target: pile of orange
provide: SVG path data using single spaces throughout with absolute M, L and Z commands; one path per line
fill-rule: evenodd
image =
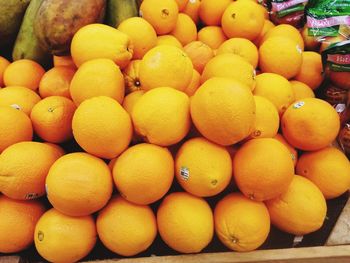
M 148 249 L 158 234 L 168 246 L 181 253 L 198 253 L 210 244 L 214 234 L 230 249 L 237 251 L 250 251 L 262 246 L 269 234 L 271 224 L 288 233 L 302 235 L 318 230 L 323 224 L 327 211 L 326 200 L 340 196 L 350 188 L 350 163 L 342 152 L 331 145 L 338 133 L 340 126 L 338 114 L 330 104 L 315 97 L 313 92 L 322 82 L 320 54 L 306 50 L 303 38 L 297 29 L 289 25 L 274 25 L 268 19 L 267 11 L 255 1 L 239 0 L 144 0 L 140 8 L 141 17 L 128 18 L 116 28 L 101 24 L 91 24 L 80 29 L 73 38 L 70 57 L 54 57 L 54 68 L 46 71 L 34 61 L 20 60 L 11 63 L 0 58 L 0 127 L 0 253 L 16 253 L 33 244 L 42 257 L 51 262 L 75 262 L 88 255 L 99 238 L 108 249 L 122 256 L 134 256 Z M 59 144 L 74 141 L 82 148 L 80 152 L 65 152 Z M 213 211 L 206 198 L 218 195 L 225 190 L 231 192 L 219 200 Z M 52 206 L 47 212 L 41 201 L 45 195 Z M 173 193 L 172 186 L 175 179 L 183 190 Z M 149 205 L 160 202 L 157 212 Z M 240 192 L 233 193 L 233 183 L 238 186 Z M 198 32 L 198 23 L 204 25 Z

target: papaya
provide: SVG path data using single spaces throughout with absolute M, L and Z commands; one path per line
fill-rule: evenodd
M 138 16 L 138 5 L 137 1 L 133 0 L 108 0 L 107 5 L 107 24 L 113 27 L 117 28 L 120 23 L 124 20 L 128 18 Z
M 82 27 L 88 24 L 102 22 L 104 18 L 106 4 L 106 0 L 45 0 L 40 7 L 36 15 L 34 23 L 34 32 L 38 39 L 40 44 L 43 48 L 48 50 L 51 54 L 60 56 L 69 54 L 71 41 L 75 33 Z
M 21 24 L 23 16 L 31 0 L 0 0 L 0 48 L 14 42 L 15 39 Z
M 51 57 L 48 52 L 48 51 L 41 47 L 39 43 L 38 39 L 34 33 L 34 20 L 36 16 L 38 10 L 44 0 L 31 0 L 31 1 L 25 13 L 19 32 L 17 36 L 12 55 L 13 60 L 26 59 L 30 59 L 35 61 L 39 63 L 44 66 L 48 65 Z

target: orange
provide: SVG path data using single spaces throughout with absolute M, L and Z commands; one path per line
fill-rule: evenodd
M 172 183 L 174 175 L 174 161 L 168 149 L 155 145 L 144 143 L 142 143 L 129 148 L 118 157 L 113 169 L 113 178 L 118 190 L 125 199 L 131 202 L 142 205 L 150 204 L 162 198 L 168 191 Z M 147 188 L 147 192 L 143 190 Z
M 254 127 L 254 131 L 250 134 L 252 138 L 271 138 L 275 136 L 278 132 L 280 120 L 278 112 L 275 106 L 272 102 L 265 98 L 260 96 L 254 96 L 254 99 L 256 107 L 256 118 Z
M 36 134 L 44 140 L 48 142 L 56 143 L 60 143 L 68 140 L 73 137 L 72 130 L 72 120 L 76 107 L 72 101 L 64 97 L 56 96 L 50 96 L 36 104 L 33 108 L 30 116 L 32 121 L 34 130 Z
M 157 217 L 158 229 L 161 237 L 166 244 L 173 249 L 181 253 L 197 253 L 204 249 L 209 244 L 213 237 L 214 228 L 213 215 L 210 207 L 204 199 L 182 192 L 176 192 L 170 194 L 164 198 L 157 212 Z
M 54 54 L 53 58 L 53 61 L 54 67 L 59 67 L 63 66 L 66 67 L 70 67 L 74 69 L 76 69 L 76 66 L 71 56 L 56 56 Z
M 197 38 L 197 30 L 196 25 L 191 18 L 191 17 L 186 14 L 182 13 L 179 13 L 175 28 L 169 33 L 174 36 L 180 41 L 182 45 L 186 45 L 191 42 L 196 40 Z
M 35 199 L 35 198 L 45 195 L 45 180 L 50 168 L 55 161 L 62 156 L 62 151 L 50 145 L 37 142 L 19 142 L 5 149 L 0 156 L 0 191 L 5 195 L 11 198 L 21 200 Z
M 187 87 L 191 80 L 193 72 L 193 66 L 191 60 L 184 51 L 176 47 L 167 45 L 160 45 L 147 52 L 140 65 L 139 74 L 140 80 L 144 89 L 148 90 L 159 87 L 168 86 L 182 91 Z
M 218 55 L 226 53 L 232 53 L 240 56 L 245 59 L 255 68 L 257 67 L 258 63 L 258 59 L 259 55 L 257 47 L 253 44 L 250 40 L 242 38 L 232 38 L 222 43 L 218 49 L 216 54 Z
M 211 48 L 207 45 L 200 41 L 195 41 L 188 43 L 184 48 L 185 53 L 186 53 L 191 60 L 194 68 L 196 70 L 201 74 L 206 64 L 214 57 L 214 53 Z
M 95 245 L 97 238 L 96 226 L 92 216 L 78 217 L 70 217 L 61 213 L 54 209 L 49 209 L 40 219 L 35 227 L 34 240 L 36 249 L 41 256 L 48 261 L 53 262 L 76 262 L 88 255 Z
M 218 77 L 231 78 L 236 80 L 240 82 L 251 90 L 254 90 L 255 86 L 255 71 L 253 66 L 243 58 L 241 56 L 229 53 L 224 53 L 226 54 L 217 55 L 207 63 L 203 71 L 201 78 L 201 83 L 203 83 L 209 79 L 214 77 Z
M 323 72 L 322 59 L 320 54 L 313 51 L 306 51 L 302 53 L 302 63 L 301 68 L 299 72 L 295 77 L 295 81 L 296 80 L 300 81 L 308 85 L 311 89 L 315 90 L 316 89 L 320 86 L 323 81 Z
M 80 105 L 75 112 L 72 122 L 73 135 L 78 144 L 87 152 L 101 158 L 111 159 L 116 157 L 127 148 L 131 140 L 132 134 L 132 123 L 129 115 L 118 102 L 108 97 L 101 96 L 89 99 L 80 104 Z
M 182 44 L 181 43 L 175 36 L 171 35 L 162 35 L 157 37 L 157 46 L 164 45 L 168 45 L 177 47 L 181 49 L 183 48 Z
M 279 133 L 273 138 L 279 141 L 284 145 L 286 146 L 289 151 L 291 155 L 292 161 L 293 159 L 294 166 L 296 166 L 298 158 L 298 153 L 296 149 L 288 143 L 284 137 L 280 134 Z
M 3 79 L 4 73 L 6 69 L 10 64 L 10 62 L 5 58 L 1 56 L 0 57 L 0 88 L 4 86 L 4 82 Z
M 195 24 L 198 24 L 199 20 L 199 11 L 201 3 L 201 0 L 188 0 L 186 5 L 185 8 L 181 11 L 184 13 L 191 17 L 191 18 Z
M 93 213 L 104 207 L 107 203 L 111 196 L 113 188 L 113 183 L 111 173 L 107 165 L 100 159 L 89 154 L 77 152 L 65 155 L 56 161 L 51 168 L 46 179 L 46 188 L 48 199 L 55 209 L 69 216 L 85 216 Z
M 306 84 L 302 82 L 295 80 L 291 80 L 290 83 L 292 87 L 295 101 L 297 101 L 306 98 L 314 98 L 315 96 L 315 95 L 312 89 Z
M 82 64 L 77 71 L 72 80 L 70 86 L 70 92 L 72 99 L 77 106 L 81 104 L 84 101 L 91 98 L 99 96 L 104 96 L 111 97 L 120 103 L 124 100 L 125 89 L 123 75 L 121 72 L 119 67 L 112 61 L 108 59 L 93 59 Z
M 254 90 L 254 95 L 256 95 L 264 97 L 271 101 L 276 107 L 281 117 L 284 112 L 294 101 L 294 95 L 293 90 L 291 85 L 287 79 L 277 74 L 271 73 L 264 73 L 256 76 L 256 86 Z
M 141 98 L 141 96 L 145 94 L 145 91 L 141 90 L 137 90 L 127 95 L 124 100 L 122 105 L 125 110 L 131 115 L 132 112 L 134 107 L 139 99 Z
M 285 232 L 299 236 L 311 233 L 321 228 L 325 219 L 327 210 L 327 204 L 321 192 L 317 187 L 317 186 L 307 179 L 300 176 L 294 176 L 292 181 L 286 192 L 274 199 L 267 201 L 266 204 L 270 214 L 271 220 L 273 225 Z
M 328 76 L 331 82 L 338 87 L 349 90 L 350 88 L 350 73 L 348 72 L 343 72 L 329 71 Z
M 45 210 L 44 206 L 40 202 L 35 200 L 29 201 L 20 201 L 11 199 L 3 195 L 0 195 L 0 233 L 1 231 L 0 240 L 0 253 L 12 253 L 19 252 L 27 248 L 33 243 L 34 239 L 34 232 L 35 226 L 37 222 Z
M 230 0 L 201 0 L 200 6 L 199 9 L 199 16 L 201 20 L 205 25 L 214 26 L 219 26 L 221 23 L 221 18 L 224 12 L 227 7 L 232 1 Z
M 75 68 L 70 67 L 66 66 L 59 66 L 51 69 L 44 74 L 40 82 L 39 87 L 39 93 L 42 98 L 45 98 L 51 96 L 62 96 L 70 99 L 70 93 L 69 89 L 71 81 L 76 71 Z
M 218 144 L 225 146 L 237 143 L 247 137 L 254 130 L 255 114 L 255 104 L 253 96 L 251 92 L 245 85 L 238 81 L 233 79 L 215 77 L 208 80 L 200 87 L 191 99 L 191 116 L 194 124 L 201 134 L 208 139 Z
M 259 66 L 262 72 L 269 72 L 278 74 L 288 79 L 295 77 L 299 72 L 301 68 L 302 62 L 302 52 L 298 45 L 292 40 L 288 38 L 284 37 L 270 37 L 260 46 L 259 53 Z
M 33 91 L 27 88 L 19 86 L 10 86 L 12 87 L 8 87 L 1 89 L 0 90 L 0 106 L 10 106 L 14 108 L 22 111 L 28 115 L 29 116 L 34 105 L 40 101 L 41 99 L 39 95 Z
M 140 16 L 149 22 L 153 27 L 158 35 L 162 35 L 170 33 L 175 27 L 178 17 L 179 9 L 176 0 L 143 0 L 140 7 Z
M 214 211 L 215 227 L 216 234 L 224 245 L 230 249 L 237 251 L 243 252 L 255 250 L 263 244 L 267 238 L 270 230 L 270 217 L 267 209 L 264 203 L 250 200 L 241 194 L 239 193 L 231 193 L 219 201 L 216 206 Z
M 298 161 L 296 168 L 297 173 L 311 180 L 322 192 L 326 199 L 330 199 L 338 197 L 350 189 L 350 166 L 349 161 L 343 152 L 333 147 L 327 147 L 320 150 L 302 154 Z
M 128 65 L 123 71 L 124 80 L 125 84 L 125 93 L 128 94 L 135 91 L 142 90 L 142 85 L 139 78 L 139 70 L 141 62 L 141 60 L 132 60 Z
M 132 17 L 123 21 L 119 24 L 118 29 L 129 36 L 132 42 L 133 46 L 133 59 L 141 59 L 145 53 L 156 45 L 157 41 L 157 35 L 154 29 L 151 24 L 144 19 L 139 17 Z
M 32 124 L 28 116 L 24 113 L 20 111 L 10 107 L 4 106 L 0 106 L 0 121 L 1 125 L 0 132 L 0 153 L 10 146 L 16 143 L 24 141 L 32 141 L 33 131 Z
M 153 212 L 149 206 L 137 205 L 129 202 L 118 196 L 114 196 L 110 201 L 106 207 L 99 212 L 96 224 L 99 237 L 104 245 L 113 252 L 123 256 L 134 256 L 146 250 L 153 242 L 157 234 L 156 218 Z
M 188 96 L 193 96 L 197 89 L 199 88 L 200 84 L 200 75 L 197 70 L 193 70 L 193 74 L 191 82 L 188 86 L 184 91 Z
M 328 103 L 322 100 L 314 98 L 306 98 L 296 102 L 287 109 L 281 120 L 282 131 L 284 136 L 291 145 L 301 150 L 312 151 L 321 149 L 331 144 L 336 138 L 340 128 L 340 119 L 335 109 Z
M 207 197 L 216 195 L 223 191 L 226 188 L 230 181 L 232 176 L 232 164 L 230 155 L 226 148 L 209 141 L 203 137 L 198 137 L 186 141 L 180 148 L 177 153 L 175 163 L 175 171 L 177 180 L 182 187 L 188 192 L 194 195 L 202 197 Z
M 243 194 L 253 200 L 262 201 L 274 198 L 286 191 L 294 176 L 294 166 L 288 150 L 282 143 L 275 139 L 269 138 L 260 138 L 258 139 L 253 139 L 245 143 L 237 152 L 233 160 L 233 172 L 235 181 L 238 187 Z M 273 157 L 273 161 L 271 161 L 271 157 Z
M 141 136 L 148 142 L 162 146 L 169 146 L 178 143 L 186 136 L 189 131 L 191 123 L 190 112 L 190 102 L 188 96 L 184 93 L 168 87 L 159 87 L 145 93 L 137 102 L 131 114 L 133 123 L 137 134 Z
M 72 40 L 71 47 L 71 54 L 74 61 L 78 68 L 79 66 L 85 62 L 93 59 L 104 58 L 112 60 L 121 68 L 125 68 L 133 56 L 133 46 L 130 37 L 126 34 L 112 27 L 101 24 L 89 24 L 79 29 L 75 34 Z
M 261 31 L 258 37 L 254 39 L 254 42 L 257 47 L 259 47 L 261 44 L 264 37 L 271 29 L 275 27 L 275 26 L 269 19 L 265 19 L 262 30 Z
M 223 31 L 221 27 L 217 26 L 205 26 L 207 27 L 203 27 L 198 33 L 198 40 L 206 44 L 214 50 L 218 48 L 223 42 L 227 40 L 227 38 Z
M 309 26 L 305 25 L 301 32 L 302 37 L 304 42 L 305 48 L 305 50 L 314 51 L 319 51 L 319 50 L 321 43 L 321 41 L 317 38 L 319 37 L 313 36 L 308 34 L 308 27 Z
M 189 0 L 175 0 L 178 6 L 179 10 L 179 11 L 183 11 L 187 4 L 188 4 Z
M 234 1 L 228 6 L 222 16 L 221 20 L 222 28 L 226 35 L 230 38 L 239 37 L 248 39 L 253 41 L 255 39 L 259 36 L 263 28 L 265 19 L 265 15 L 263 11 L 258 3 L 251 1 Z
M 36 90 L 39 86 L 40 81 L 45 72 L 45 71 L 41 65 L 34 61 L 26 59 L 22 59 L 11 63 L 12 64 L 8 65 L 3 75 L 3 79 L 5 86 L 21 86 L 26 87 L 32 90 Z
M 304 42 L 301 33 L 294 26 L 287 24 L 281 24 L 274 27 L 267 32 L 262 39 L 262 43 L 268 39 L 268 38 L 275 37 L 284 37 L 288 38 L 296 43 L 301 50 L 304 50 Z

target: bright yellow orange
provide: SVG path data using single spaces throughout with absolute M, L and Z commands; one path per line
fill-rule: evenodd
M 182 192 L 176 192 L 170 194 L 164 198 L 157 212 L 157 222 L 160 235 L 164 242 L 173 249 L 181 253 L 197 253 L 201 251 L 209 244 L 213 237 L 214 228 L 213 215 L 210 207 L 204 199 Z
M 275 198 L 287 190 L 294 176 L 294 165 L 287 148 L 282 143 L 275 139 L 269 138 L 262 138 L 258 139 L 253 139 L 245 143 L 237 152 L 233 160 L 233 174 L 238 187 L 243 194 L 252 200 L 263 201 Z M 272 156 L 273 156 L 274 161 L 270 161 Z
M 182 45 L 186 45 L 191 42 L 196 40 L 197 38 L 197 30 L 196 25 L 191 18 L 191 17 L 186 14 L 182 13 L 179 13 L 175 28 L 169 33 L 174 36 L 179 40 Z
M 323 81 L 323 72 L 322 59 L 320 54 L 316 52 L 312 51 L 306 51 L 302 53 L 302 64 L 299 73 L 295 76 L 295 80 L 296 80 L 300 81 L 306 84 L 313 90 L 317 89 L 321 84 Z
M 95 222 L 92 216 L 78 217 L 72 217 L 65 215 L 54 209 L 49 209 L 40 219 L 35 227 L 34 240 L 36 249 L 41 256 L 48 261 L 53 262 L 76 262 L 88 255 L 95 245 L 97 237 Z
M 70 67 L 74 69 L 76 69 L 76 66 L 71 56 L 53 56 L 53 61 L 54 67 L 59 67 L 63 66 L 66 67 Z
M 62 96 L 70 99 L 71 98 L 69 89 L 71 81 L 76 71 L 75 68 L 66 66 L 58 66 L 51 69 L 44 74 L 40 82 L 39 87 L 39 93 L 42 98 L 45 98 L 51 96 Z
M 267 32 L 264 36 L 261 43 L 272 37 L 284 37 L 288 38 L 298 44 L 298 48 L 300 48 L 303 52 L 304 48 L 304 42 L 301 33 L 294 26 L 287 24 L 281 24 L 274 27 Z
M 343 152 L 334 147 L 326 147 L 320 150 L 311 152 L 304 152 L 299 159 L 296 168 L 296 172 L 312 181 L 322 192 L 326 199 L 330 199 L 338 197 L 350 189 L 350 166 L 349 161 Z
M 32 124 L 28 116 L 24 113 L 16 109 L 6 106 L 0 106 L 0 121 L 1 125 L 0 134 L 0 153 L 10 146 L 16 143 L 24 141 L 32 141 L 33 131 Z
M 191 18 L 195 24 L 198 24 L 199 20 L 199 9 L 201 4 L 201 0 L 192 0 L 190 1 L 188 0 L 186 5 L 185 8 L 181 11 L 184 13 L 191 17 Z
M 279 114 L 275 106 L 272 102 L 265 98 L 260 96 L 254 96 L 254 99 L 256 107 L 256 118 L 253 132 L 252 132 L 250 137 L 255 138 L 270 138 L 274 137 L 277 133 L 279 128 L 280 119 Z
M 131 147 L 121 154 L 118 158 L 113 169 L 113 178 L 118 190 L 125 199 L 136 204 L 145 205 L 153 203 L 162 198 L 168 191 L 171 186 L 174 176 L 174 161 L 168 149 L 159 146 L 146 143 L 142 143 Z M 143 190 L 148 189 L 147 192 Z
M 203 83 L 211 78 L 218 77 L 231 78 L 241 82 L 245 86 L 249 87 L 250 90 L 254 90 L 255 86 L 255 71 L 253 66 L 243 58 L 241 56 L 229 53 L 218 55 L 213 58 L 208 62 L 204 68 L 201 78 L 201 83 Z
M 135 129 L 138 135 L 142 136 L 147 142 L 162 146 L 169 146 L 178 143 L 186 136 L 189 131 L 191 123 L 190 112 L 190 100 L 186 94 L 177 90 L 167 87 L 159 87 L 146 92 L 138 101 L 134 107 L 131 115 Z
M 266 72 L 275 73 L 280 75 L 288 79 L 295 77 L 299 72 L 301 68 L 302 62 L 302 51 L 296 43 L 292 40 L 288 38 L 284 37 L 270 37 L 260 46 L 259 53 L 259 66 L 262 72 Z
M 34 232 L 35 226 L 37 222 L 41 216 L 45 211 L 44 205 L 39 202 L 35 200 L 27 201 L 20 201 L 11 199 L 3 195 L 0 195 L 0 233 L 1 231 L 0 240 L 0 253 L 14 253 L 19 252 L 27 248 L 33 243 L 34 239 Z
M 140 16 L 149 22 L 153 27 L 158 35 L 162 35 L 170 33 L 175 27 L 178 18 L 179 8 L 176 1 L 172 0 L 161 0 L 163 1 L 155 0 L 143 0 L 140 9 Z
M 237 80 L 226 78 L 219 78 L 215 77 L 208 80 L 200 87 L 191 99 L 191 116 L 194 124 L 201 134 L 208 139 L 220 145 L 227 146 L 238 142 L 250 135 L 254 128 L 255 116 L 255 104 L 253 96 L 250 90 L 243 84 Z
M 75 34 L 72 40 L 71 47 L 71 55 L 77 67 L 80 67 L 84 62 L 95 59 L 104 58 L 112 60 L 121 68 L 125 68 L 133 56 L 133 46 L 130 37 L 126 34 L 112 27 L 101 24 L 89 24 L 79 29 Z
M 238 37 L 248 39 L 252 41 L 257 38 L 260 34 L 263 28 L 265 19 L 265 15 L 258 3 L 251 1 L 233 1 L 226 9 L 222 16 L 221 21 L 222 28 L 226 35 L 230 38 Z
M 220 26 L 221 22 L 221 18 L 224 12 L 227 7 L 232 1 L 230 0 L 216 0 L 218 1 L 212 0 L 201 0 L 200 6 L 199 9 L 199 16 L 201 20 L 205 25 L 212 26 Z
M 327 208 L 326 202 L 321 192 L 317 187 L 317 186 L 307 179 L 296 175 L 293 179 L 288 189 L 277 198 L 267 201 L 266 205 L 269 211 L 271 219 L 273 225 L 285 232 L 296 235 L 303 235 L 308 234 L 317 230 L 322 226 L 326 216 Z
M 231 180 L 232 174 L 232 164 L 230 155 L 226 148 L 209 141 L 202 137 L 198 137 L 186 141 L 180 148 L 177 153 L 175 161 L 175 172 L 177 180 L 182 187 L 188 192 L 194 195 L 202 197 L 207 197 L 217 195 L 225 189 Z
M 156 218 L 152 210 L 149 206 L 137 205 L 129 202 L 119 196 L 114 196 L 110 201 L 106 207 L 99 212 L 96 223 L 98 235 L 104 245 L 113 252 L 123 256 L 134 256 L 146 250 L 153 242 L 157 234 Z
M 22 59 L 13 62 L 7 66 L 3 74 L 3 80 L 5 86 L 21 86 L 26 87 L 32 90 L 38 89 L 40 81 L 45 72 L 45 71 L 41 65 L 34 61 L 26 59 Z
M 36 142 L 21 142 L 14 144 L 4 150 L 0 156 L 0 191 L 5 195 L 11 198 L 19 200 L 25 200 L 34 199 L 43 196 L 45 193 L 45 179 L 53 163 L 62 156 L 62 151 L 57 149 L 57 148 L 47 144 Z
M 113 182 L 111 173 L 107 165 L 100 159 L 89 154 L 76 152 L 76 153 L 67 154 L 57 160 L 52 166 L 46 178 L 46 189 L 48 199 L 55 209 L 69 216 L 84 216 L 89 215 L 103 208 L 107 203 L 111 196 L 113 189 Z
M 162 35 L 157 37 L 157 46 L 164 45 L 168 45 L 177 47 L 181 49 L 183 48 L 182 44 L 180 42 L 177 38 L 172 35 Z
M 277 74 L 271 73 L 264 73 L 256 76 L 256 86 L 254 90 L 254 95 L 256 95 L 264 97 L 271 101 L 276 107 L 281 117 L 284 112 L 289 106 L 290 104 L 294 102 L 294 95 L 293 90 L 291 86 L 287 79 Z
M 37 103 L 41 100 L 40 96 L 32 90 L 29 89 L 24 87 L 18 86 L 10 86 L 12 87 L 8 87 L 1 89 L 0 90 L 0 106 L 10 106 L 14 108 L 22 111 L 28 115 L 29 116 L 33 107 Z
M 132 60 L 129 64 L 123 71 L 122 73 L 123 73 L 125 85 L 125 93 L 127 94 L 131 93 L 135 91 L 143 90 L 142 85 L 140 81 L 139 74 L 139 70 L 141 62 L 141 60 Z
M 157 41 L 157 36 L 156 32 L 150 23 L 146 20 L 142 18 L 138 17 L 132 17 L 123 21 L 119 24 L 118 29 L 129 36 L 132 42 L 133 46 L 133 59 L 142 59 L 145 53 L 156 45 Z
M 293 159 L 294 166 L 296 166 L 298 158 L 298 152 L 294 147 L 289 144 L 283 136 L 283 135 L 278 133 L 274 138 L 275 139 L 279 141 L 284 145 L 286 146 L 289 151 L 291 155 L 292 161 Z
M 194 95 L 195 91 L 196 92 L 200 85 L 200 74 L 195 70 L 193 70 L 193 74 L 191 82 L 188 86 L 184 91 L 189 97 Z
M 72 130 L 72 120 L 76 107 L 74 103 L 71 100 L 64 97 L 56 96 L 51 96 L 47 98 L 42 100 L 33 107 L 30 117 L 32 121 L 35 133 L 39 136 L 44 140 L 48 142 L 55 143 L 60 143 L 68 140 L 73 137 Z
M 111 97 L 120 103 L 124 100 L 125 88 L 124 79 L 119 67 L 112 61 L 108 59 L 94 59 L 86 62 L 80 66 L 73 78 L 70 85 L 70 92 L 72 99 L 77 106 L 81 104 L 84 101 L 91 98 L 99 96 L 104 96 Z
M 118 102 L 108 97 L 101 96 L 89 99 L 80 104 L 73 117 L 72 124 L 73 134 L 76 141 L 86 152 L 102 158 L 111 159 L 116 157 L 127 148 L 131 140 L 132 134 L 132 123 L 129 115 Z
M 214 53 L 211 48 L 207 45 L 200 41 L 193 41 L 186 45 L 184 48 L 185 53 L 188 55 L 192 62 L 194 69 L 198 71 L 201 74 L 206 64 L 214 57 Z
M 4 73 L 6 69 L 10 64 L 10 62 L 5 58 L 1 56 L 0 57 L 0 88 L 4 86 L 4 82 L 3 79 Z
M 340 119 L 335 109 L 328 103 L 322 100 L 314 98 L 305 98 L 294 103 L 287 109 L 282 117 L 281 123 L 283 134 L 289 143 L 296 148 L 308 151 L 312 151 L 321 149 L 331 144 L 336 138 L 340 128 Z
M 162 45 L 154 48 L 147 52 L 140 65 L 139 74 L 140 80 L 144 89 L 148 90 L 160 87 L 170 87 L 182 91 L 188 86 L 191 80 L 193 72 L 193 66 L 191 60 L 184 51 L 176 47 L 167 45 Z
M 218 55 L 228 53 L 232 53 L 240 56 L 245 59 L 255 68 L 257 68 L 259 55 L 257 47 L 253 44 L 250 40 L 242 38 L 230 38 L 232 39 L 227 40 L 222 44 L 221 44 L 216 53 L 216 55 Z
M 264 37 L 271 29 L 275 27 L 275 26 L 269 19 L 265 19 L 263 27 L 258 37 L 253 40 L 254 44 L 258 47 L 260 46 Z
M 227 40 L 227 36 L 224 33 L 221 27 L 217 26 L 205 26 L 207 27 L 203 27 L 198 33 L 198 40 L 206 44 L 214 50 L 218 48 L 223 42 Z
M 221 242 L 230 249 L 243 252 L 255 250 L 262 245 L 267 238 L 270 230 L 270 217 L 267 209 L 263 202 L 259 202 L 250 200 L 241 194 L 239 193 L 233 193 L 226 196 L 217 203 L 214 211 L 215 231 Z
M 295 101 L 297 101 L 306 98 L 314 98 L 315 96 L 315 95 L 312 89 L 306 84 L 302 82 L 295 80 L 291 80 L 290 83 L 292 87 Z

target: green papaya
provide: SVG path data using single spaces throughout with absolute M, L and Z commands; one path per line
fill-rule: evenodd
M 106 0 L 45 0 L 40 7 L 37 13 L 34 23 L 34 31 L 39 41 L 40 45 L 54 55 L 65 55 L 69 54 L 71 41 L 75 33 L 82 27 L 88 24 L 102 22 L 104 17 L 106 5 Z
M 7 45 L 15 40 L 17 34 L 21 24 L 23 16 L 31 0 L 0 0 L 0 47 Z
M 15 43 L 12 55 L 13 60 L 26 59 L 30 59 L 35 61 L 43 65 L 47 65 L 50 60 L 50 56 L 47 50 L 43 49 L 40 45 L 38 40 L 34 32 L 34 20 L 36 16 L 38 10 L 44 0 L 31 0 L 31 2 L 27 9 L 23 19 L 23 21 Z
M 138 6 L 136 1 L 134 0 L 108 0 L 107 5 L 107 24 L 113 27 L 117 28 L 120 23 L 124 20 L 128 18 L 138 16 Z

